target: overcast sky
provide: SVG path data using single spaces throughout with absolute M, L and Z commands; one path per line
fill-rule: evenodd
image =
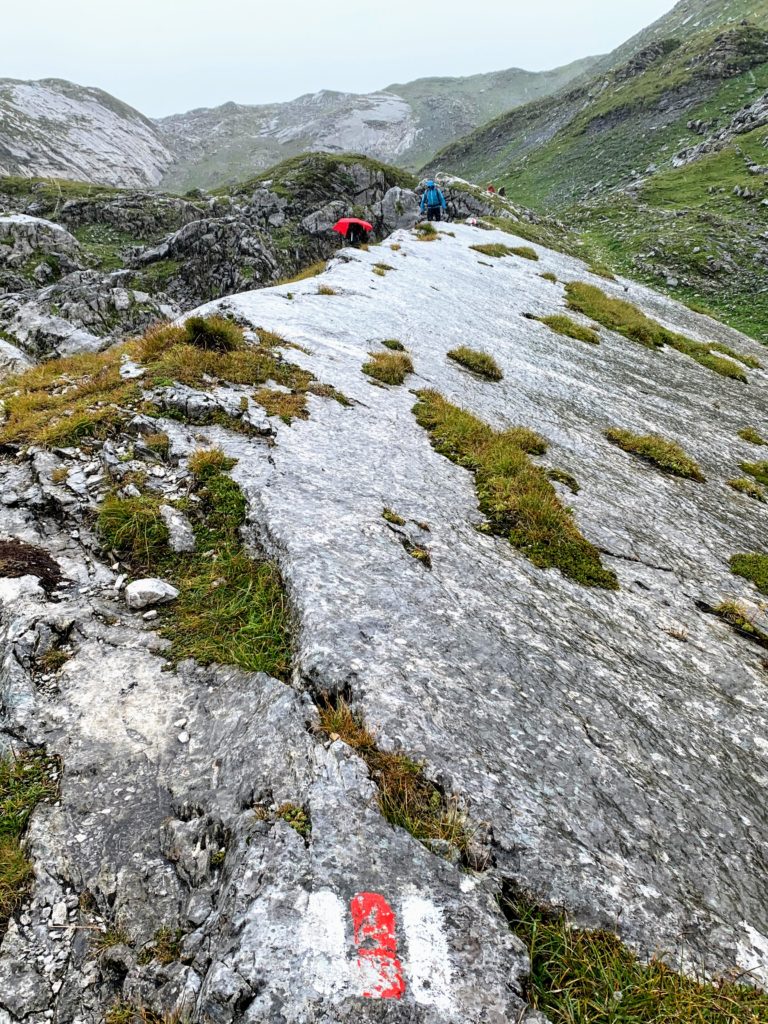
M 226 102 L 259 103 L 287 100 L 322 88 L 363 92 L 429 75 L 464 75 L 518 66 L 533 70 L 553 68 L 589 54 L 606 53 L 674 6 L 674 0 L 467 0 L 421 4 L 408 0 L 268 0 L 68 0 L 35 0 L 31 3 L 3 3 L 0 76 L 25 79 L 56 77 L 103 88 L 149 115 L 158 116 Z

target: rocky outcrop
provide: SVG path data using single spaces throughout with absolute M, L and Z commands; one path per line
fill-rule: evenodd
M 493 899 L 504 880 L 570 909 L 578 923 L 616 929 L 636 950 L 718 973 L 737 966 L 768 984 L 768 930 L 762 868 L 768 821 L 755 787 L 766 758 L 765 649 L 711 612 L 723 600 L 738 600 L 761 629 L 768 629 L 757 589 L 728 570 L 729 557 L 748 545 L 765 553 L 765 505 L 725 485 L 755 447 L 737 436 L 746 424 L 763 425 L 767 371 L 750 367 L 746 382 L 721 376 L 670 347 L 655 351 L 602 328 L 598 346 L 554 333 L 537 318 L 563 312 L 561 282 L 588 281 L 694 340 L 727 344 L 744 356 L 765 356 L 759 345 L 637 284 L 594 277 L 580 261 L 535 245 L 537 259 L 486 256 L 472 246 L 519 246 L 527 239 L 457 222 L 431 242 L 400 230 L 388 248 L 346 251 L 321 277 L 332 293 L 318 294 L 318 279 L 231 296 L 204 308 L 281 334 L 296 345 L 290 357 L 346 395 L 346 405 L 313 396 L 307 421 L 262 416 L 262 429 L 185 422 L 210 399 L 231 415 L 252 416 L 248 388 L 162 386 L 152 396 L 175 415 L 135 418 L 117 437 L 76 448 L 4 452 L 0 468 L 4 536 L 46 550 L 61 572 L 44 587 L 33 574 L 0 579 L 2 741 L 6 748 L 40 743 L 62 760 L 60 800 L 37 807 L 26 842 L 35 867 L 34 888 L 0 945 L 0 1020 L 96 1024 L 115 1000 L 197 1022 L 410 1022 L 414 1024 L 497 1024 L 536 1019 L 521 1002 L 528 960 Z M 93 512 L 109 491 L 143 474 L 149 494 L 166 506 L 190 498 L 188 456 L 199 447 L 221 447 L 248 505 L 243 540 L 279 563 L 295 617 L 296 650 L 288 683 L 260 673 L 170 660 L 152 609 L 127 609 L 124 568 L 92 533 Z M 498 430 L 521 425 L 541 433 L 550 450 L 535 461 L 580 485 L 578 493 L 557 482 L 557 493 L 619 581 L 618 591 L 581 587 L 485 530 L 471 473 L 437 452 L 414 417 L 409 387 L 374 386 L 360 368 L 381 340 L 398 338 L 414 359 L 413 386 L 433 388 Z M 490 849 L 481 871 L 460 869 L 450 843 L 425 845 L 383 821 L 366 765 L 343 741 L 317 731 L 323 697 L 346 697 L 384 751 L 402 750 L 416 760 Z M 603 432 L 614 425 L 675 439 L 699 462 L 705 481 L 676 479 L 608 443 Z M 447 351 L 465 343 L 484 348 L 504 372 L 501 381 L 485 381 L 446 358 Z M 160 462 L 137 435 L 165 432 L 168 453 Z M 69 658 L 53 672 L 40 660 L 54 646 Z M 428 548 L 431 570 L 403 544 L 404 536 Z M 302 812 L 300 829 L 276 812 L 286 806 Z
M 8 213 L 0 219 L 0 327 L 9 342 L 36 358 L 97 349 L 126 334 L 140 333 L 155 321 L 177 317 L 180 312 L 203 302 L 291 277 L 308 265 L 330 257 L 344 242 L 331 228 L 340 217 L 360 213 L 373 222 L 379 238 L 416 222 L 417 200 L 401 171 L 363 159 L 338 159 L 316 156 L 275 168 L 270 177 L 239 186 L 229 194 L 210 196 L 201 193 L 186 199 L 138 191 L 124 192 L 76 186 L 66 196 L 44 182 L 20 189 L 0 187 Z

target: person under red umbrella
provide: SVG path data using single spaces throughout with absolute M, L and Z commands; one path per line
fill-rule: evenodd
M 359 245 L 367 242 L 370 234 L 373 230 L 373 226 L 369 223 L 358 218 L 342 218 L 334 225 L 333 230 L 343 236 L 351 245 Z

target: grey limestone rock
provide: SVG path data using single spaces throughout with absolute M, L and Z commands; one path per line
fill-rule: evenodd
M 133 610 L 141 610 L 159 604 L 164 604 L 175 600 L 178 596 L 178 590 L 165 581 L 153 578 L 144 578 L 130 583 L 125 589 L 125 600 L 129 608 Z

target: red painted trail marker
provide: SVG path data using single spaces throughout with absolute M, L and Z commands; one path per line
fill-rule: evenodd
M 380 895 L 373 893 L 359 893 L 351 899 L 350 907 L 354 928 L 354 942 L 358 952 L 357 964 L 364 981 L 362 994 L 365 998 L 400 999 L 406 990 L 401 963 L 397 955 L 396 917 L 388 902 Z

